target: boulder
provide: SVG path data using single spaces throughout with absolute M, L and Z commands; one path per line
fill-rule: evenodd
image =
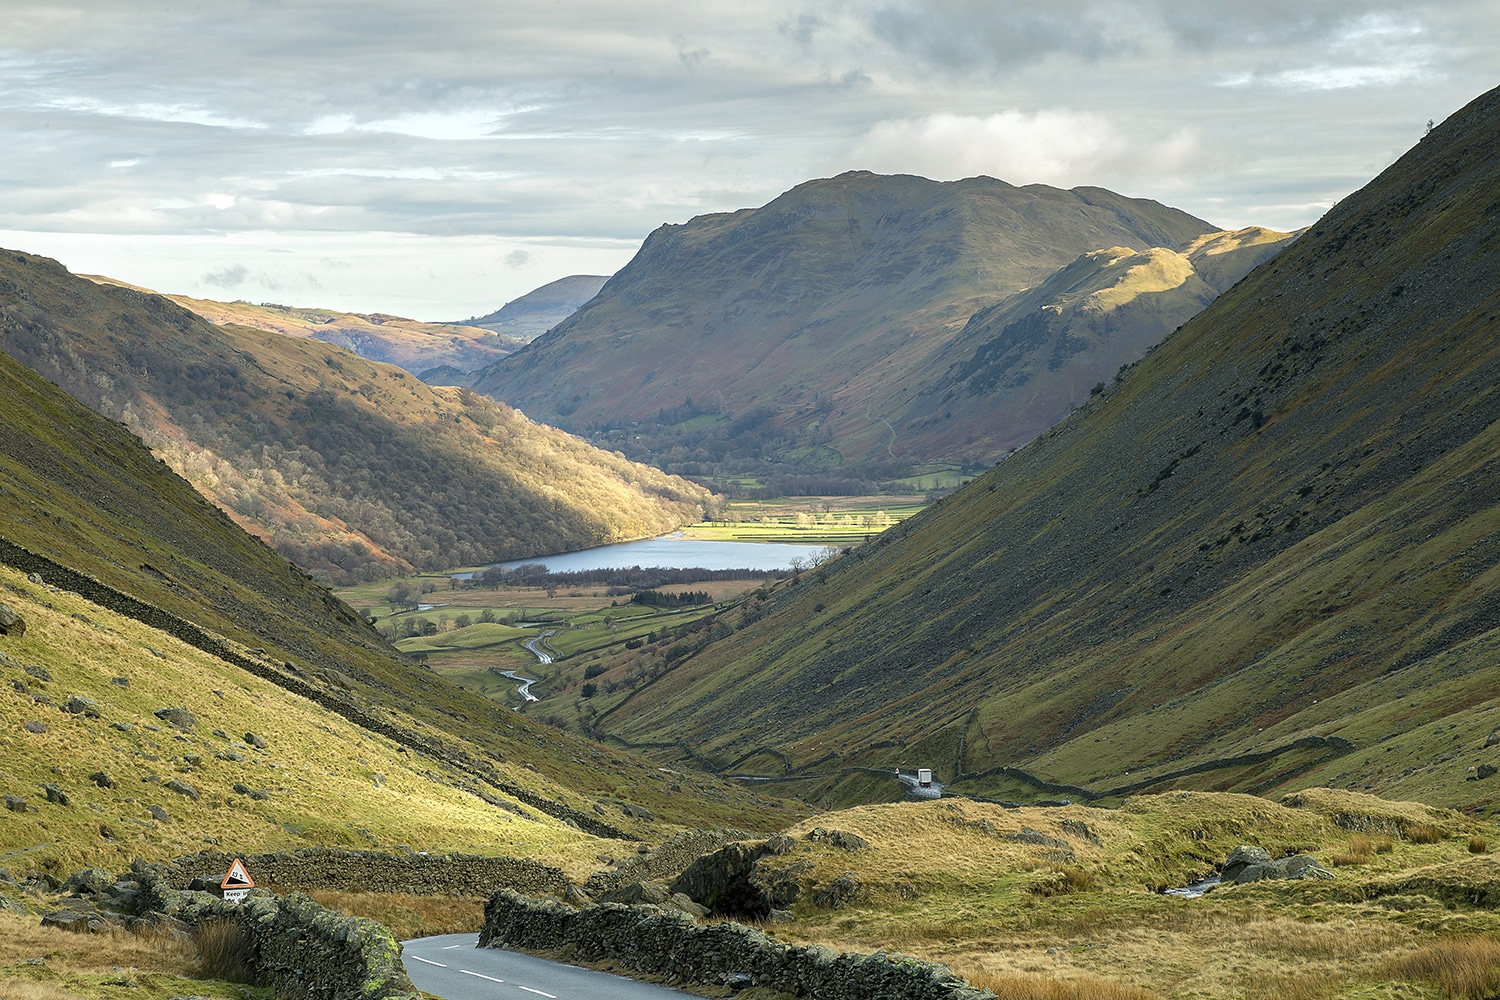
M 0 634 L 19 638 L 25 634 L 26 624 L 22 616 L 7 604 L 0 603 Z
M 1499 769 L 1494 765 L 1486 763 L 1478 766 L 1476 773 L 1478 779 L 1482 780 L 1494 775 Z
M 599 902 L 611 902 L 629 905 L 647 904 L 660 905 L 667 903 L 672 894 L 668 887 L 660 882 L 649 881 L 632 883 L 597 898 Z
M 52 803 L 63 806 L 68 806 L 71 802 L 70 796 L 65 791 L 55 784 L 51 783 L 44 783 L 41 787 L 45 793 L 47 800 Z
M 868 842 L 857 835 L 836 829 L 828 830 L 821 828 L 815 828 L 806 835 L 805 839 L 812 843 L 825 842 L 835 847 L 852 852 L 869 848 Z
M 48 684 L 53 680 L 52 676 L 47 668 L 40 664 L 28 664 L 23 667 L 24 672 L 33 678 Z
M 90 718 L 100 718 L 102 709 L 99 702 L 92 698 L 73 694 L 62 707 L 65 712 Z
M 244 742 L 249 745 L 259 749 L 265 749 L 269 746 L 266 740 L 253 732 L 246 732 L 244 736 Z
M 848 872 L 837 877 L 825 888 L 812 896 L 812 902 L 817 906 L 828 909 L 837 909 L 853 901 L 861 890 L 861 884 L 853 872 Z
M 189 710 L 181 706 L 160 708 L 152 714 L 175 727 L 185 731 L 193 729 L 196 725 L 196 718 Z
M 165 783 L 164 787 L 186 797 L 191 799 L 196 802 L 200 800 L 200 792 L 194 787 L 177 779 L 172 779 Z
M 1221 870 L 1220 877 L 1223 882 L 1235 882 L 1240 874 L 1247 868 L 1254 865 L 1269 865 L 1272 859 L 1269 854 L 1262 848 L 1250 845 L 1238 845 L 1228 856 Z
M 69 878 L 65 884 L 65 888 L 85 893 L 96 894 L 102 892 L 114 884 L 115 878 L 112 873 L 103 869 L 90 867 L 77 872 Z
M 99 788 L 109 788 L 114 787 L 115 782 L 107 772 L 100 770 L 89 775 L 89 779 L 95 783 Z

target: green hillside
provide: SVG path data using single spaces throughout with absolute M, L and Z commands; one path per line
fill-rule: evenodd
M 1000 797 L 1124 795 L 1153 785 L 1260 791 L 1309 782 L 1489 810 L 1497 755 L 1486 737 L 1500 726 L 1496 582 L 1500 555 L 1500 202 L 1500 90 L 1475 101 L 1177 332 L 1072 417 L 957 494 L 752 608 L 722 616 L 721 638 L 657 664 L 655 681 L 597 704 L 596 728 L 640 742 L 680 737 L 722 765 L 784 769 L 762 746 L 786 755 L 788 768 L 931 763 L 943 780 Z
M 544 337 L 477 374 L 469 384 L 547 421 L 675 472 L 699 476 L 821 474 L 880 481 L 903 476 L 926 462 L 987 466 L 1088 398 L 1088 390 L 1197 311 L 1219 289 L 1218 278 L 1247 272 L 1255 257 L 1276 245 L 1253 230 L 1198 249 L 1216 279 L 1205 285 L 1188 256 L 1216 227 L 1172 208 L 1094 188 L 1017 187 L 984 176 L 951 183 L 856 172 L 801 184 L 765 206 L 662 227 L 594 299 Z M 1106 249 L 1171 256 L 1175 273 L 1154 275 L 1140 301 L 1094 296 L 1091 336 L 1060 334 L 1071 349 L 1059 355 L 1051 343 L 1025 342 L 1021 365 L 1048 373 L 1041 391 L 1007 394 L 955 388 L 952 381 L 994 332 L 976 322 L 986 309 L 1004 309 L 1026 288 L 1025 313 L 1053 309 L 1052 299 L 1104 264 L 1093 255 Z M 1141 284 L 1123 268 L 1091 275 L 1097 292 L 1113 284 Z M 1063 286 L 1051 276 L 1068 269 Z
M 155 453 L 244 526 L 325 582 L 343 583 L 563 551 L 656 534 L 699 520 L 712 497 L 701 487 L 602 451 L 465 389 L 429 387 L 399 368 L 371 362 L 332 345 L 270 329 L 212 325 L 166 299 L 136 290 L 102 285 L 73 276 L 55 262 L 17 252 L 0 252 L 0 347 L 101 414 L 120 421 L 149 443 Z
M 0 355 L 0 599 L 26 620 L 25 634 L 0 635 L 0 786 L 32 807 L 0 823 L 0 854 L 25 853 L 11 864 L 69 863 L 94 851 L 165 858 L 213 835 L 226 844 L 397 843 L 446 849 L 492 843 L 594 857 L 578 834 L 647 837 L 698 824 L 768 829 L 786 821 L 780 805 L 711 779 L 666 774 L 634 757 L 550 729 L 448 682 L 393 652 L 362 619 L 266 546 L 243 532 L 117 423 L 102 419 L 7 356 Z M 185 728 L 153 716 L 159 708 L 186 707 L 197 722 Z M 269 740 L 269 757 L 236 748 L 249 730 Z M 56 784 L 74 803 L 63 808 L 43 797 L 45 783 Z M 88 777 L 98 768 L 120 786 L 109 793 Z M 199 791 L 199 800 L 164 788 L 177 779 Z M 362 789 L 373 799 L 368 811 L 348 808 Z M 234 783 L 271 796 L 242 802 Z M 74 695 L 97 702 L 93 709 L 68 710 Z M 164 808 L 171 823 L 144 813 L 151 804 Z M 234 750 L 243 762 L 217 756 Z

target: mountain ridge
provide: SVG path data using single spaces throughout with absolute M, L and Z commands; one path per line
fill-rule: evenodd
M 1500 470 L 1489 457 L 1500 447 L 1500 396 L 1496 392 L 1500 203 L 1493 149 L 1500 134 L 1500 91 L 1489 92 L 1451 119 L 1277 256 L 1259 267 L 1066 420 L 958 493 L 726 624 L 732 633 L 694 651 L 632 697 L 598 705 L 595 728 L 636 741 L 686 738 L 698 752 L 724 762 L 767 742 L 803 767 L 833 747 L 845 760 L 883 766 L 921 752 L 963 774 L 1014 764 L 1050 780 L 1106 787 L 1141 769 L 1167 770 L 1306 736 L 1341 737 L 1362 748 L 1441 718 L 1469 737 L 1484 724 L 1483 702 L 1500 691 L 1491 663 L 1497 646 L 1493 534 L 1500 525 Z M 1372 760 L 1310 765 L 1302 774 L 1335 776 L 1390 795 L 1472 801 L 1479 792 L 1436 757 L 1401 775 Z M 1250 768 L 1222 780 L 1239 789 L 1266 780 L 1266 771 Z M 1381 689 L 1430 692 L 1419 711 Z

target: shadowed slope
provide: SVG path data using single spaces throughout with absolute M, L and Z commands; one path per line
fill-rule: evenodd
M 726 760 L 768 742 L 803 763 L 834 749 L 875 764 L 927 755 L 946 775 L 1018 763 L 1060 781 L 1106 788 L 1134 782 L 1143 766 L 1169 770 L 1310 736 L 1346 738 L 1362 748 L 1444 718 L 1460 741 L 1487 730 L 1486 701 L 1500 693 L 1500 568 L 1500 200 L 1500 90 L 1479 98 L 1152 352 L 1121 383 L 966 489 L 735 622 L 738 631 L 680 662 L 653 684 L 601 713 L 600 728 L 640 740 L 680 735 Z M 1309 772 L 1394 794 L 1456 803 L 1481 799 L 1442 739 L 1435 754 L 1412 738 L 1401 755 L 1359 754 Z M 1280 772 L 1264 763 L 1210 780 L 1257 788 Z
M 399 368 L 373 363 L 320 341 L 246 327 L 211 325 L 161 297 L 79 279 L 46 258 L 0 252 L 0 346 L 95 410 L 132 428 L 162 458 L 250 529 L 322 579 L 337 582 L 374 579 L 415 568 L 432 570 L 556 552 L 660 533 L 698 519 L 710 495 L 700 487 L 599 450 L 466 390 L 429 387 Z

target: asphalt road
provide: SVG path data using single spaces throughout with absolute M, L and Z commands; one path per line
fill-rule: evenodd
M 435 936 L 403 942 L 403 959 L 407 973 L 419 989 L 447 1000 L 535 1000 L 538 996 L 547 1000 L 677 1000 L 690 994 L 605 973 L 574 967 L 519 953 L 477 947 L 477 933 Z

